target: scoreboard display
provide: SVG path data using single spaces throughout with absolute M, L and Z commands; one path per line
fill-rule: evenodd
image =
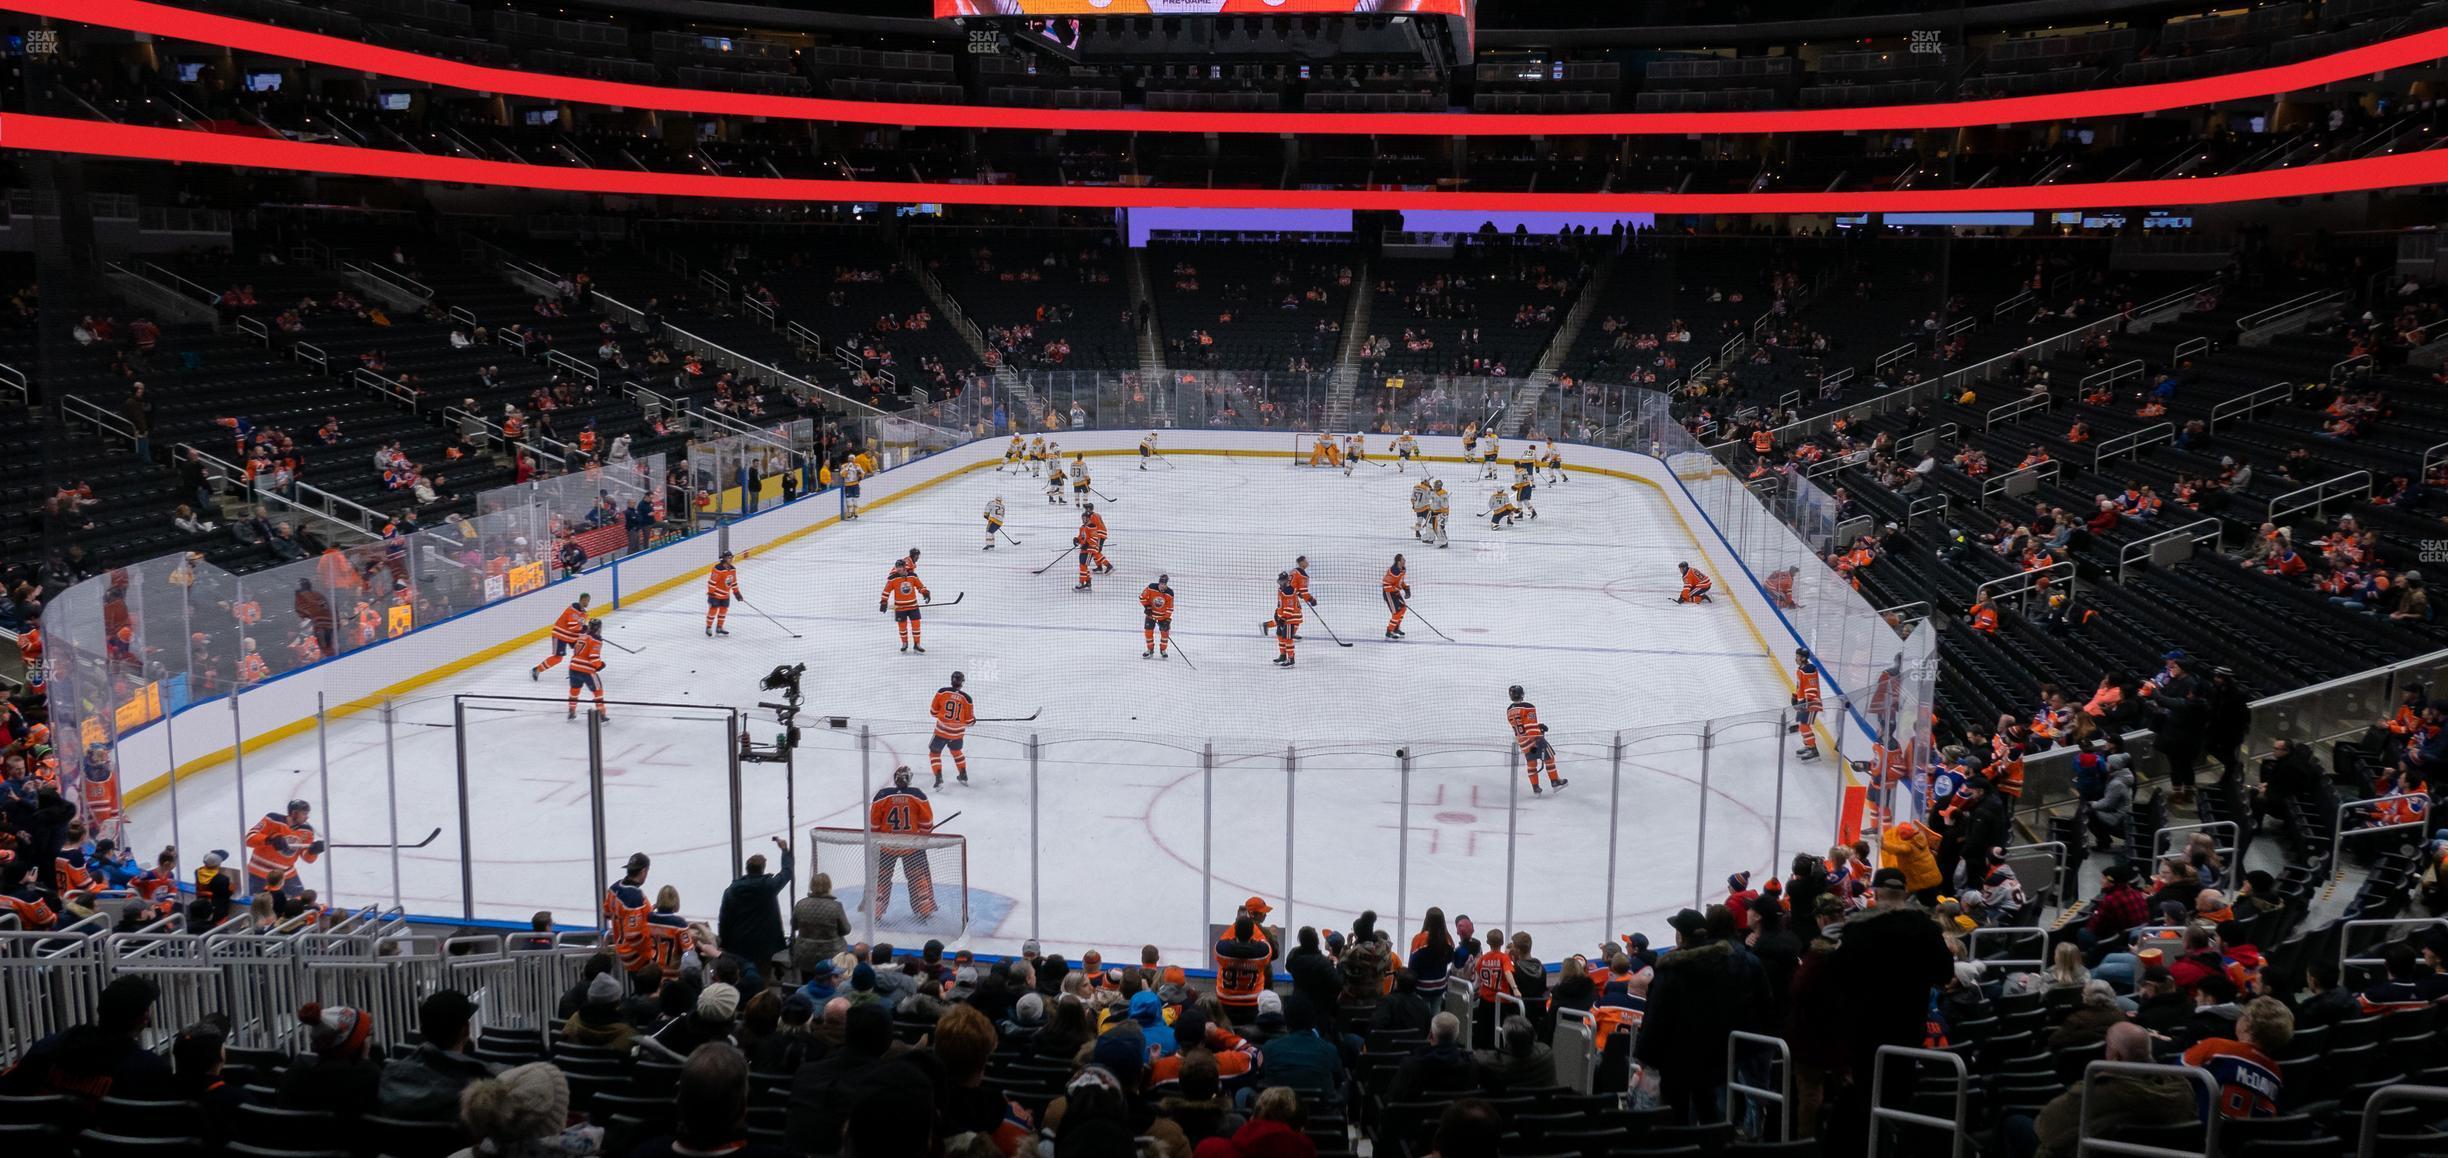
M 1466 17 L 1469 0 L 934 0 L 934 12 L 937 18 L 977 17 L 1096 16 L 1180 16 L 1203 15 L 1230 16 L 1284 15 L 1428 15 Z

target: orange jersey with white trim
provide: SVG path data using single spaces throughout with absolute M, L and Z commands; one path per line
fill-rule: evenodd
M 1797 690 L 1794 701 L 1812 710 L 1818 710 L 1822 705 L 1820 676 L 1816 668 L 1805 664 L 1798 665 L 1795 675 Z
M 1141 591 L 1140 599 L 1148 619 L 1167 620 L 1171 618 L 1174 605 L 1174 597 L 1170 590 L 1152 584 Z
M 938 691 L 931 702 L 929 712 L 935 723 L 935 735 L 948 739 L 962 739 L 968 726 L 976 721 L 974 703 L 966 692 L 947 687 Z
M 1297 568 L 1290 572 L 1292 588 L 1302 601 L 1307 602 L 1311 600 L 1310 584 L 1309 576 L 1306 570 Z
M 585 634 L 588 617 L 585 611 L 573 604 L 561 611 L 552 628 L 553 637 L 564 642 L 575 643 Z
M 736 567 L 731 564 L 717 562 L 709 574 L 707 585 L 707 594 L 710 598 L 729 599 L 738 593 L 739 587 Z
M 593 674 L 601 672 L 605 665 L 602 655 L 602 641 L 589 635 L 578 642 L 569 660 L 571 670 L 584 674 Z
M 1280 620 L 1297 624 L 1302 619 L 1301 606 L 1301 598 L 1295 587 L 1289 583 L 1279 587 L 1276 617 Z
M 913 572 L 902 572 L 889 576 L 882 593 L 895 611 L 908 611 L 919 607 L 921 597 L 929 595 L 929 591 Z
M 1391 566 L 1384 574 L 1380 587 L 1385 594 L 1407 596 L 1411 593 L 1407 581 L 1407 570 L 1399 566 Z

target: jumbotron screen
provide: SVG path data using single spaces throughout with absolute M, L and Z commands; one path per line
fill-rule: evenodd
M 1468 0 L 935 0 L 934 8 L 937 18 L 980 17 L 1187 15 L 1241 16 L 1297 14 L 1308 15 L 1418 15 L 1465 16 Z

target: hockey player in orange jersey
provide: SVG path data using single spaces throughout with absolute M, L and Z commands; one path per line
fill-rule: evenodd
M 931 593 L 916 574 L 914 560 L 906 557 L 891 570 L 879 599 L 879 612 L 892 611 L 903 652 L 915 651 L 922 654 L 926 651 L 922 644 L 921 602 L 931 603 Z
M 1297 630 L 1302 618 L 1302 599 L 1295 585 L 1292 572 L 1279 572 L 1276 607 L 1273 616 L 1262 624 L 1262 632 L 1272 632 L 1277 639 L 1278 655 L 1273 664 L 1287 668 L 1295 665 L 1295 645 L 1298 638 Z
M 726 626 L 727 612 L 733 598 L 742 598 L 736 568 L 732 562 L 733 554 L 724 550 L 710 572 L 707 584 L 708 610 L 706 616 L 705 631 L 708 636 L 728 634 Z
M 1809 649 L 1798 649 L 1795 656 L 1794 730 L 1803 743 L 1796 755 L 1805 760 L 1818 759 L 1821 755 L 1817 743 L 1815 720 L 1823 708 L 1820 674 Z
M 315 863 L 326 847 L 310 820 L 311 806 L 303 798 L 288 801 L 285 813 L 266 813 L 245 835 L 246 867 L 250 892 L 264 890 L 275 871 L 282 877 L 281 891 L 293 895 L 303 891 L 295 867 L 301 859 L 307 863 Z
M 1096 513 L 1093 503 L 1083 500 L 1081 526 L 1073 541 L 1078 549 L 1078 581 L 1074 590 L 1091 590 L 1093 575 L 1110 573 L 1114 568 L 1101 550 L 1110 535 L 1104 518 Z
M 1710 593 L 1713 583 L 1706 574 L 1684 562 L 1678 562 L 1678 568 L 1683 586 L 1673 602 L 1682 603 L 1697 603 L 1710 602 Z
M 1143 609 L 1143 637 L 1145 645 L 1143 657 L 1170 658 L 1174 595 L 1169 585 L 1169 576 L 1161 574 L 1141 592 L 1140 599 Z
M 602 655 L 601 621 L 591 621 L 569 662 L 568 719 L 576 719 L 579 693 L 583 690 L 591 692 L 594 700 L 593 709 L 598 718 L 609 721 L 608 713 L 605 709 L 603 687 L 600 675 L 605 665 Z
M 551 629 L 553 647 L 552 654 L 531 668 L 531 680 L 540 679 L 541 672 L 559 664 L 585 633 L 586 625 L 590 620 L 589 609 L 591 595 L 583 592 L 572 604 L 560 613 Z
M 899 846 L 882 842 L 888 835 L 921 835 L 932 831 L 934 821 L 932 807 L 924 791 L 912 785 L 913 771 L 904 764 L 893 771 L 890 785 L 877 791 L 871 802 L 868 821 L 870 830 L 878 834 L 872 911 L 877 920 L 885 916 L 890 907 L 896 866 L 905 870 L 912 912 L 921 920 L 932 917 L 937 909 L 926 848 L 922 845 Z
M 1539 720 L 1536 707 L 1525 700 L 1523 687 L 1514 684 L 1508 690 L 1511 700 L 1506 713 L 1506 719 L 1524 759 L 1531 787 L 1535 795 L 1544 791 L 1538 777 L 1543 763 L 1548 786 L 1560 789 L 1568 785 L 1569 781 L 1559 777 L 1553 748 L 1546 738 L 1548 728 Z
M 949 685 L 939 689 L 930 702 L 929 714 L 935 725 L 928 747 L 930 765 L 936 788 L 943 785 L 943 753 L 950 750 L 960 783 L 968 783 L 968 771 L 965 754 L 965 731 L 976 720 L 974 700 L 964 689 L 965 674 L 956 671 L 951 673 Z
M 1404 555 L 1397 553 L 1381 581 L 1381 590 L 1389 611 L 1389 620 L 1385 629 L 1385 639 L 1399 639 L 1405 637 L 1401 625 L 1407 611 L 1407 601 L 1411 593 L 1407 578 L 1407 566 Z

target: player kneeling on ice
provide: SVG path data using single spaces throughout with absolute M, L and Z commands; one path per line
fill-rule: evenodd
M 1518 522 L 1520 510 L 1513 501 L 1513 492 L 1507 488 L 1499 487 L 1491 493 L 1488 512 L 1492 528 L 1504 526 Z
M 1531 788 L 1535 795 L 1544 792 L 1538 776 L 1543 763 L 1548 785 L 1560 789 L 1568 785 L 1569 781 L 1559 777 L 1555 755 L 1546 737 L 1547 729 L 1539 720 L 1536 708 L 1525 700 L 1523 688 L 1518 684 L 1507 689 L 1511 700 L 1505 718 L 1524 757 Z
M 1682 581 L 1682 589 L 1673 601 L 1679 603 L 1699 603 L 1710 602 L 1710 592 L 1713 586 L 1712 581 L 1706 574 L 1684 562 L 1678 562 L 1678 568 Z
M 924 846 L 897 846 L 887 841 L 892 835 L 923 835 L 932 831 L 934 820 L 932 808 L 925 793 L 911 784 L 913 773 L 905 764 L 892 773 L 892 784 L 877 791 L 870 805 L 869 829 L 877 834 L 872 913 L 880 921 L 890 909 L 896 867 L 905 870 L 911 911 L 922 921 L 931 918 L 937 910 L 927 851 Z

